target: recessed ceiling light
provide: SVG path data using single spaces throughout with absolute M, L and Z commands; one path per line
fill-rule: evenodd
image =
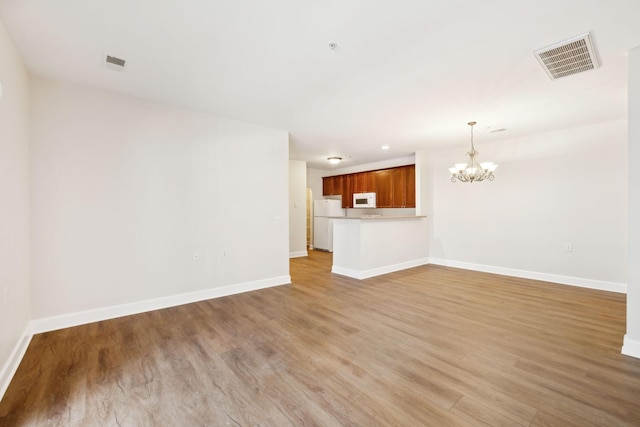
M 381 148 L 381 149 L 386 150 L 387 150 L 391 147 L 388 145 L 383 145 Z
M 335 157 L 328 157 L 327 159 L 329 162 L 330 163 L 335 165 L 336 164 L 340 163 L 342 160 L 342 158 L 341 157 L 337 157 L 333 156 Z

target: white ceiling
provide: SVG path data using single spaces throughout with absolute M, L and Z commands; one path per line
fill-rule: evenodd
M 283 129 L 291 132 L 291 159 L 306 160 L 310 167 L 329 168 L 325 158 L 332 155 L 345 157 L 342 167 L 409 155 L 418 150 L 469 146 L 468 121 L 477 120 L 474 140 L 478 143 L 627 117 L 626 68 L 627 50 L 640 45 L 640 0 L 541 0 L 525 2 L 509 0 L 320 0 L 0 0 L 0 14 L 32 74 Z M 602 66 L 598 69 L 550 82 L 532 52 L 590 30 Z M 125 71 L 112 71 L 103 65 L 105 53 L 127 60 Z M 386 151 L 379 149 L 384 143 L 392 147 Z M 331 42 L 338 43 L 335 50 L 328 48 Z M 489 132 L 504 127 L 506 132 Z

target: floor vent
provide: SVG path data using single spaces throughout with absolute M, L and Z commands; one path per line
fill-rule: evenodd
M 591 38 L 590 33 L 583 34 L 542 49 L 533 52 L 535 56 L 549 77 L 553 80 L 575 74 L 594 69 L 599 67 L 597 56 Z

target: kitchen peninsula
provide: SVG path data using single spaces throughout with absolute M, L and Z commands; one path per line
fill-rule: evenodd
M 418 266 L 428 264 L 427 221 L 425 216 L 387 216 L 366 215 L 358 217 L 348 217 L 334 218 L 333 266 L 331 272 L 358 279 L 363 279 Z

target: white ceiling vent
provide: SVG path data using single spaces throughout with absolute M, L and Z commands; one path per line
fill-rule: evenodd
M 583 34 L 542 49 L 533 52 L 541 65 L 552 80 L 594 69 L 599 67 L 597 56 L 591 38 L 590 33 Z

